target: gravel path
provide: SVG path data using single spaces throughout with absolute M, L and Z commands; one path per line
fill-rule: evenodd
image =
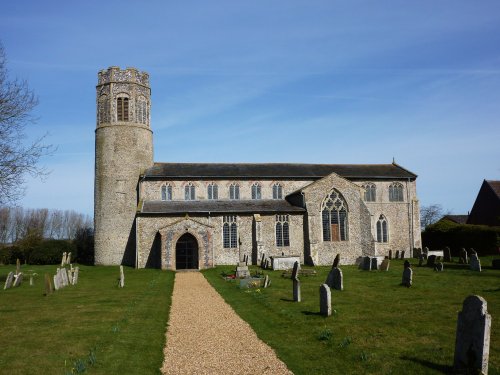
M 166 337 L 167 344 L 164 350 L 165 357 L 162 369 L 162 374 L 292 374 L 283 362 L 278 359 L 274 351 L 257 337 L 255 333 L 247 323 L 241 319 L 213 288 L 209 284 L 200 272 L 177 272 L 175 279 L 170 316 Z

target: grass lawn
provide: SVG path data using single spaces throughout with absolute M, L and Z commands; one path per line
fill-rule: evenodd
M 332 291 L 332 306 L 334 313 L 331 317 L 325 318 L 319 315 L 319 287 L 326 279 L 330 267 L 317 267 L 318 276 L 301 277 L 302 303 L 292 302 L 292 281 L 281 277 L 281 271 L 264 271 L 272 279 L 272 286 L 266 289 L 244 290 L 238 288 L 235 281 L 225 281 L 220 277 L 222 271 L 230 272 L 235 267 L 219 267 L 202 272 L 205 276 L 237 313 L 253 327 L 259 337 L 275 349 L 278 355 L 295 374 L 428 374 L 449 372 L 453 363 L 457 315 L 462 308 L 463 299 L 474 293 L 485 298 L 492 318 L 492 327 L 489 362 L 489 374 L 500 374 L 500 271 L 491 269 L 491 258 L 482 258 L 483 272 L 471 272 L 466 265 L 446 264 L 444 272 L 438 273 L 429 268 L 413 266 L 413 287 L 408 289 L 400 286 L 403 267 L 403 260 L 392 260 L 388 272 L 358 270 L 356 266 L 341 266 L 344 278 L 344 292 Z
M 77 373 L 85 367 L 90 374 L 158 374 L 163 360 L 163 349 L 165 342 L 165 332 L 171 301 L 174 278 L 174 273 L 157 270 L 125 268 L 125 288 L 118 289 L 119 267 L 94 267 L 80 266 L 79 283 L 75 286 L 69 286 L 49 296 L 44 296 L 44 273 L 55 274 L 56 266 L 35 266 L 23 265 L 21 271 L 26 274 L 23 284 L 17 288 L 2 290 L 8 272 L 15 271 L 15 266 L 0 266 L 0 343 L 0 373 L 17 374 L 60 374 Z M 26 273 L 36 272 L 35 286 L 30 286 Z

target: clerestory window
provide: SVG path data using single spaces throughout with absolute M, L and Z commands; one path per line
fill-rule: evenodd
M 207 186 L 207 198 L 210 200 L 217 200 L 218 198 L 218 188 L 217 184 L 213 183 L 212 183 Z
M 278 183 L 273 185 L 273 199 L 283 199 L 283 187 Z
M 229 196 L 231 200 L 238 200 L 240 199 L 240 195 L 239 186 L 238 184 L 231 184 L 229 190 Z
M 364 201 L 369 202 L 375 202 L 376 200 L 376 188 L 375 184 L 371 183 L 370 183 L 363 185 L 363 187 L 365 189 L 364 196 Z
M 389 186 L 389 201 L 394 202 L 400 202 L 404 201 L 403 194 L 403 185 L 399 183 L 394 183 Z
M 252 185 L 251 190 L 251 198 L 254 200 L 260 200 L 261 198 L 261 185 L 257 183 L 256 183 Z
M 172 200 L 172 186 L 170 185 L 163 185 L 161 188 L 161 200 L 164 201 L 168 201 Z
M 195 186 L 191 183 L 185 185 L 185 200 L 195 200 L 196 198 L 195 190 Z

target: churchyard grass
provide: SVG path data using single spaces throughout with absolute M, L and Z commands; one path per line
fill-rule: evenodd
M 119 267 L 96 267 L 80 266 L 79 284 L 56 291 L 51 295 L 44 296 L 44 273 L 54 275 L 57 266 L 36 266 L 22 265 L 21 270 L 25 275 L 23 284 L 17 288 L 2 290 L 8 271 L 15 270 L 15 266 L 0 266 L 0 328 L 0 343 L 0 373 L 19 374 L 58 374 L 81 373 L 85 368 L 89 374 L 149 374 L 158 373 L 163 361 L 163 350 L 174 279 L 174 272 L 167 271 L 125 268 L 125 288 L 118 288 Z M 28 273 L 37 273 L 34 285 L 30 286 Z
M 221 276 L 221 272 L 229 272 L 235 267 L 220 267 L 204 271 L 204 275 L 241 317 L 251 325 L 261 339 L 275 349 L 278 355 L 295 374 L 427 374 L 449 372 L 453 363 L 457 315 L 465 298 L 472 294 L 478 294 L 486 299 L 492 323 L 489 363 L 489 374 L 500 374 L 500 271 L 491 269 L 491 258 L 481 258 L 483 269 L 482 273 L 470 271 L 467 266 L 447 263 L 443 272 L 436 272 L 429 268 L 415 266 L 419 262 L 410 258 L 413 270 L 413 285 L 410 289 L 400 286 L 403 269 L 403 260 L 392 260 L 388 272 L 359 270 L 356 266 L 340 266 L 344 276 L 344 291 L 331 290 L 333 316 L 326 318 L 319 315 L 319 287 L 327 277 L 330 267 L 316 267 L 317 276 L 300 276 L 302 303 L 293 302 L 292 289 L 292 280 L 281 277 L 282 271 L 262 271 L 270 276 L 272 283 L 268 289 L 238 289 L 236 281 L 225 281 Z M 252 273 L 260 269 L 251 266 Z

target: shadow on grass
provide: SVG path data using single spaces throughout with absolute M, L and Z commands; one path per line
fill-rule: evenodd
M 421 365 L 426 367 L 440 372 L 446 374 L 452 374 L 453 372 L 453 367 L 451 366 L 446 365 L 442 365 L 425 360 L 424 360 L 417 358 L 405 356 L 401 356 L 403 357 L 399 357 L 403 360 L 410 361 Z
M 301 311 L 302 314 L 310 316 L 324 316 L 319 312 L 305 311 Z
M 482 291 L 484 292 L 500 292 L 500 288 L 496 288 L 498 289 L 486 289 Z
M 281 298 L 280 299 L 281 301 L 290 302 L 295 302 L 293 299 Z

